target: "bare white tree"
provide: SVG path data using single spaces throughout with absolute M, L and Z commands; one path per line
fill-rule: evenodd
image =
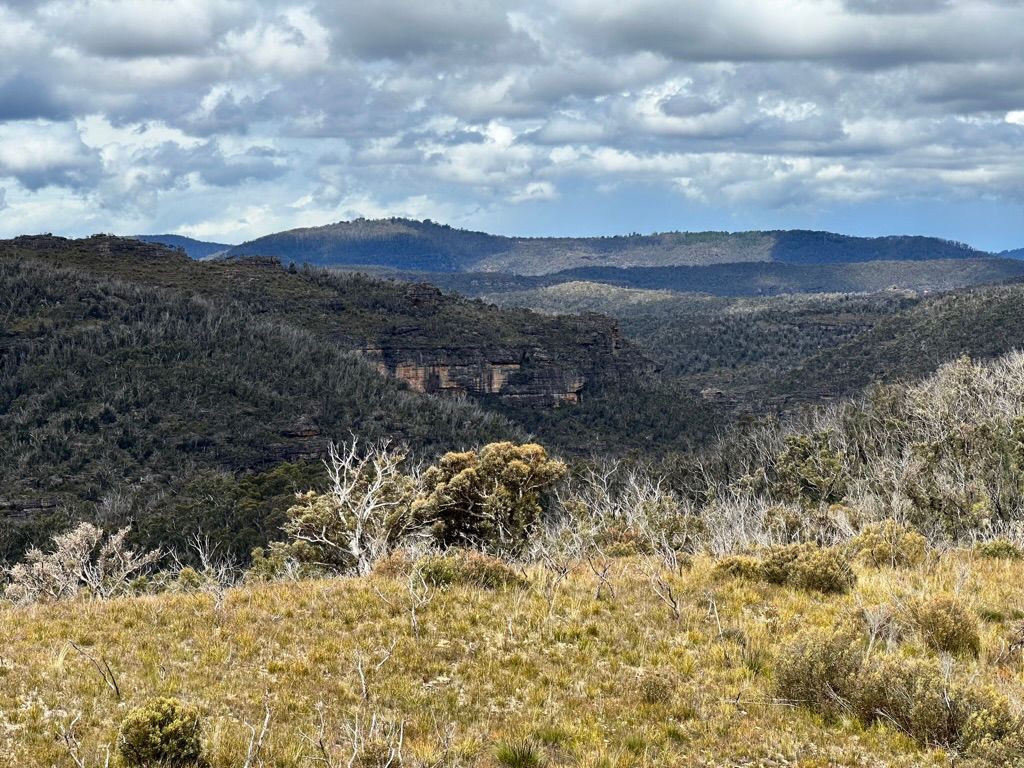
M 297 505 L 291 508 L 285 530 L 294 540 L 308 543 L 321 552 L 325 565 L 351 568 L 362 575 L 368 573 L 375 562 L 390 552 L 394 546 L 412 533 L 411 503 L 417 488 L 416 476 L 405 471 L 405 452 L 392 447 L 388 441 L 377 442 L 362 448 L 354 438 L 351 443 L 340 446 L 331 443 L 326 464 L 331 485 L 325 494 L 308 493 L 301 496 Z

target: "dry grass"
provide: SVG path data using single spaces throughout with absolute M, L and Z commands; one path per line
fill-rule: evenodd
M 890 726 L 866 726 L 850 714 L 831 720 L 774 698 L 773 662 L 798 630 L 858 615 L 864 606 L 903 605 L 930 593 L 956 593 L 981 617 L 981 654 L 953 661 L 958 669 L 1000 689 L 1017 707 L 1024 696 L 1024 662 L 1011 648 L 1015 618 L 1024 615 L 1024 564 L 953 553 L 911 569 L 858 568 L 858 585 L 847 595 L 833 596 L 730 577 L 699 556 L 683 574 L 661 574 L 678 601 L 679 619 L 656 592 L 639 558 L 617 559 L 599 599 L 594 571 L 582 564 L 560 583 L 536 566 L 527 572 L 532 587 L 489 590 L 457 584 L 443 590 L 383 576 L 245 586 L 222 594 L 184 594 L 0 608 L 0 765 L 74 767 L 69 742 L 84 766 L 100 766 L 126 712 L 152 696 L 176 696 L 201 707 L 206 723 L 205 741 L 212 768 L 242 767 L 269 708 L 271 716 L 265 739 L 249 766 L 348 766 L 354 738 L 364 744 L 360 765 L 370 765 L 401 737 L 405 765 L 497 765 L 509 761 L 507 745 L 531 744 L 542 764 L 594 766 L 944 766 L 950 761 L 945 751 L 924 749 Z M 912 631 L 899 638 L 897 652 L 921 656 L 931 653 Z M 92 660 L 109 663 L 120 695 L 101 676 Z

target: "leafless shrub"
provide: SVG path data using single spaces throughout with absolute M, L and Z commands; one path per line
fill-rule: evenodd
M 8 569 L 7 574 L 10 581 L 5 590 L 6 597 L 18 602 L 70 599 L 86 589 L 95 597 L 106 598 L 126 590 L 131 577 L 139 574 L 161 558 L 160 551 L 138 552 L 126 546 L 125 540 L 130 530 L 126 527 L 106 537 L 102 529 L 84 522 L 68 532 L 54 537 L 52 551 L 44 552 L 35 547 L 28 551 L 23 562 Z

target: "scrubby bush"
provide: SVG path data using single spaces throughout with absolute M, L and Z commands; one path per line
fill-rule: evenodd
M 913 620 L 925 643 L 933 649 L 954 654 L 977 656 L 980 650 L 980 639 L 977 619 L 956 598 L 945 595 L 936 595 L 919 600 L 912 607 Z
M 637 687 L 640 700 L 646 705 L 659 705 L 671 702 L 673 695 L 673 685 L 667 675 L 655 673 L 644 674 L 638 681 Z
M 727 555 L 720 558 L 715 562 L 714 571 L 719 574 L 747 579 L 753 581 L 763 580 L 763 572 L 761 559 L 747 555 Z
M 422 475 L 423 491 L 413 504 L 413 513 L 420 524 L 429 524 L 436 540 L 442 546 L 468 546 L 494 552 L 519 550 L 541 518 L 543 494 L 567 474 L 563 462 L 549 459 L 544 448 L 535 444 L 518 445 L 508 442 L 487 444 L 480 452 L 446 453 L 436 466 L 431 467 Z
M 301 542 L 307 545 L 296 553 L 301 559 L 327 569 L 368 573 L 377 559 L 384 556 L 412 530 L 411 505 L 417 490 L 416 478 L 403 472 L 404 452 L 395 450 L 386 442 L 369 445 L 364 449 L 354 442 L 339 449 L 330 445 L 328 465 L 330 486 L 326 492 L 311 491 L 298 495 L 296 503 L 287 512 L 287 520 L 283 527 L 292 542 Z
M 473 586 L 488 589 L 498 589 L 504 587 L 524 587 L 527 581 L 515 570 L 500 559 L 483 553 L 457 549 L 441 554 L 427 555 L 416 565 L 426 584 L 443 587 L 453 585 Z
M 777 693 L 788 700 L 803 704 L 827 716 L 834 716 L 841 712 L 853 712 L 866 722 L 881 722 L 893 724 L 923 745 L 947 747 L 986 759 L 993 755 L 1013 754 L 1012 748 L 1019 743 L 1019 719 L 1014 715 L 1006 698 L 993 689 L 958 679 L 936 659 L 903 657 L 893 653 L 864 654 L 861 636 L 853 630 L 841 627 L 830 630 L 815 627 L 799 633 L 777 658 L 775 676 Z M 992 766 L 1008 764 L 993 761 Z
M 190 768 L 204 765 L 202 743 L 202 722 L 199 709 L 174 698 L 155 698 L 130 711 L 121 723 L 118 739 L 118 750 L 126 765 L 132 768 L 151 768 L 155 766 Z
M 939 662 L 933 659 L 910 659 L 891 654 L 878 654 L 864 664 L 857 678 L 850 698 L 854 710 L 865 722 L 877 721 L 893 723 L 923 744 L 950 747 L 969 753 L 1002 741 L 1015 732 L 1016 722 L 1006 698 L 991 689 L 958 681 L 945 672 Z
M 762 557 L 761 571 L 763 580 L 773 584 L 785 584 L 791 580 L 794 565 L 799 558 L 813 552 L 816 546 L 808 543 L 782 545 L 769 548 Z
M 833 715 L 845 709 L 847 697 L 860 670 L 863 655 L 859 635 L 850 628 L 842 627 L 827 629 L 813 627 L 798 634 L 783 650 L 776 663 L 775 682 L 778 695 L 790 701 L 803 704 L 827 715 Z
M 840 502 L 844 496 L 849 478 L 842 454 L 833 447 L 834 435 L 828 430 L 810 433 L 786 435 L 784 439 L 785 449 L 775 458 L 774 467 L 777 478 L 777 489 L 784 498 L 792 501 L 811 505 Z
M 742 555 L 732 555 L 721 558 L 714 567 L 718 573 L 776 584 L 784 584 L 825 593 L 846 593 L 856 584 L 856 577 L 841 548 L 822 548 L 806 543 L 771 547 L 760 558 Z
M 1024 557 L 1024 551 L 1013 542 L 1005 538 L 998 538 L 987 541 L 978 543 L 974 548 L 975 553 L 981 557 L 991 559 L 1020 560 Z
M 828 594 L 839 594 L 847 592 L 856 585 L 857 578 L 845 556 L 836 548 L 811 549 L 802 553 L 793 561 L 787 583 L 808 590 L 814 590 Z
M 850 552 L 862 562 L 873 567 L 910 567 L 918 565 L 923 562 L 927 549 L 927 542 L 924 536 L 911 528 L 890 519 L 865 526 L 849 543 Z

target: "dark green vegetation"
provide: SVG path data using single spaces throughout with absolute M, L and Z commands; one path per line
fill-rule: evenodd
M 898 236 L 878 238 L 857 238 L 829 233 L 808 231 L 667 233 L 593 238 L 507 238 L 437 224 L 397 218 L 384 220 L 358 220 L 273 234 L 230 248 L 228 255 L 262 255 L 326 266 L 373 266 L 433 272 L 495 271 L 523 275 L 541 275 L 576 268 L 600 266 L 604 267 L 663 266 L 728 264 L 738 262 L 776 262 L 792 264 L 814 264 L 886 260 L 907 261 L 972 258 L 987 256 L 963 244 L 933 238 Z
M 546 442 L 564 453 L 646 446 L 652 438 L 681 447 L 710 435 L 715 423 L 698 399 L 653 377 L 644 358 L 618 338 L 613 322 L 598 315 L 555 317 L 441 295 L 436 289 L 307 269 L 288 270 L 269 260 L 192 261 L 180 252 L 131 240 L 99 236 L 75 242 L 51 237 L 20 238 L 0 244 L 0 306 L 2 313 L 0 380 L 0 502 L 7 517 L 0 557 L 11 556 L 71 518 L 99 518 L 110 526 L 134 519 L 136 534 L 151 543 L 173 544 L 201 528 L 218 534 L 218 542 L 242 554 L 274 534 L 292 493 L 313 486 L 319 459 L 329 439 L 392 437 L 422 455 L 543 429 Z M 463 364 L 472 381 L 506 362 L 519 368 L 466 390 L 477 399 L 426 396 L 379 372 L 381 366 L 414 383 L 445 383 Z M 583 404 L 551 407 L 570 394 Z M 622 392 L 629 392 L 635 406 L 621 409 Z
M 138 235 L 133 238 L 148 243 L 162 244 L 169 247 L 182 249 L 191 259 L 205 259 L 233 247 L 228 244 L 202 241 L 180 235 L 164 234 L 162 235 Z
M 1009 258 L 1024 259 L 1024 247 L 1019 249 L 1013 249 L 1004 251 L 998 254 L 1000 256 L 1005 258 Z
M 156 541 L 172 541 L 191 523 L 231 532 L 232 542 L 245 552 L 273 527 L 273 509 L 264 508 L 265 500 L 308 486 L 311 474 L 292 462 L 317 459 L 328 438 L 356 432 L 402 440 L 427 452 L 435 446 L 473 445 L 485 434 L 502 437 L 517 430 L 508 422 L 465 401 L 436 399 L 411 393 L 399 382 L 382 376 L 364 359 L 271 316 L 258 317 L 241 307 L 95 276 L 41 262 L 0 257 L 0 301 L 4 314 L 0 376 L 0 486 L 9 514 L 20 512 L 24 520 L 3 527 L 0 557 L 19 550 L 55 517 L 108 516 L 119 521 L 135 517 Z M 222 474 L 257 471 L 236 488 Z
M 749 401 L 768 397 L 774 380 L 816 355 L 859 337 L 883 319 L 894 316 L 916 305 L 921 299 L 907 292 L 889 292 L 866 295 L 846 294 L 793 295 L 763 299 L 735 299 L 619 288 L 595 283 L 569 283 L 534 291 L 491 295 L 497 303 L 527 305 L 542 311 L 598 312 L 618 318 L 624 335 L 639 344 L 651 358 L 660 362 L 663 374 L 693 390 L 720 390 L 723 398 L 733 401 Z

